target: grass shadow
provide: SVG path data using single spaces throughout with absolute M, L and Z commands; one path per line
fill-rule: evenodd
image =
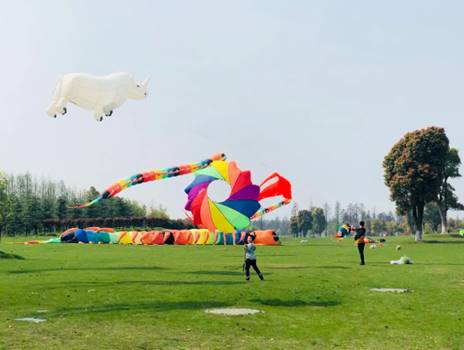
M 414 265 L 418 265 L 435 266 L 464 266 L 464 263 L 460 264 L 461 263 L 430 263 L 414 262 Z
M 64 287 L 64 285 L 67 289 L 74 288 L 95 288 L 112 286 L 112 287 L 128 285 L 126 286 L 138 285 L 151 286 L 194 286 L 199 285 L 206 286 L 235 285 L 245 283 L 242 281 L 221 281 L 211 280 L 207 281 L 203 280 L 195 281 L 162 280 L 125 280 L 123 281 L 105 281 L 83 282 L 74 282 L 70 281 L 61 283 L 56 283 L 48 284 L 46 289 L 60 289 Z
M 332 300 L 312 300 L 308 301 L 300 300 L 292 300 L 270 299 L 253 299 L 252 302 L 259 303 L 266 306 L 290 307 L 303 307 L 307 306 L 316 307 L 330 307 L 340 305 L 341 303 L 340 301 Z
M 462 241 L 457 241 L 439 240 L 425 240 L 421 243 L 438 244 L 464 244 L 464 240 Z
M 303 269 L 307 269 L 311 268 L 310 266 L 298 264 L 268 264 L 270 263 L 264 265 L 268 269 L 278 269 L 276 270 L 283 269 L 288 269 L 292 270 Z
M 352 269 L 352 267 L 342 266 L 315 266 L 312 268 L 325 269 L 344 269 L 342 270 L 348 269 Z
M 57 272 L 78 271 L 112 271 L 135 270 L 165 270 L 168 268 L 156 266 L 144 266 L 140 267 L 136 266 L 115 266 L 113 267 L 81 267 L 59 268 L 30 269 L 11 270 L 7 273 L 14 274 L 41 273 L 42 272 Z
M 209 271 L 193 271 L 183 272 L 187 274 L 202 275 L 223 276 L 243 276 L 244 274 L 244 272 L 240 271 L 216 271 L 213 270 Z M 266 273 L 266 275 L 270 275 L 273 273 Z
M 284 257 L 297 256 L 294 254 L 259 254 L 258 258 L 259 257 Z
M 210 275 L 229 276 L 242 276 L 243 274 L 243 272 L 233 271 L 213 271 L 215 270 L 208 271 L 204 270 L 206 271 L 192 271 L 184 272 L 185 274 L 204 275 Z
M 334 247 L 336 243 L 321 243 L 318 241 L 310 241 L 306 243 L 294 244 L 288 246 L 297 247 L 319 247 L 323 246 Z
M 16 254 L 8 253 L 1 251 L 0 252 L 0 259 L 11 259 L 24 260 L 26 259 L 22 256 Z
M 46 313 L 47 318 L 77 315 L 116 312 L 136 312 L 140 311 L 147 312 L 160 312 L 178 310 L 195 310 L 230 306 L 232 305 L 224 302 L 206 301 L 183 301 L 179 302 L 159 301 L 155 301 L 151 302 L 131 303 L 112 304 L 100 305 L 97 306 L 89 305 L 57 309 Z M 34 315 L 43 317 L 44 314 Z

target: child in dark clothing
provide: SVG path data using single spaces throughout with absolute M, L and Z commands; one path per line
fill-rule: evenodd
M 364 253 L 365 243 L 366 230 L 364 221 L 359 222 L 360 227 L 356 229 L 356 233 L 354 239 L 356 243 L 360 258 L 360 265 L 365 265 Z

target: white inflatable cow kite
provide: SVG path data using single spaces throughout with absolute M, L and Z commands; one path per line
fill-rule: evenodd
M 94 116 L 97 121 L 102 121 L 104 116 L 111 116 L 114 110 L 122 105 L 128 98 L 133 99 L 144 99 L 147 95 L 147 86 L 150 79 L 147 79 L 142 82 L 137 82 L 129 73 L 115 73 L 105 76 L 96 76 L 88 74 L 82 74 L 77 73 L 64 75 L 57 83 L 53 100 L 47 110 L 47 114 L 52 117 L 56 118 L 59 113 L 63 115 L 67 113 L 66 104 L 70 102 L 85 109 L 94 111 Z

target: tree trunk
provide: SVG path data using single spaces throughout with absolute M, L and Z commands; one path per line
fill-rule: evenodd
M 447 209 L 440 206 L 439 205 L 439 210 L 441 221 L 441 234 L 447 234 L 448 232 L 448 228 L 447 213 Z
M 423 227 L 423 216 L 424 208 L 425 204 L 421 203 L 413 207 L 413 214 L 415 225 L 415 241 L 418 242 L 422 241 Z
M 415 222 L 414 211 L 413 209 L 409 209 L 406 215 L 407 223 L 409 227 L 409 229 L 411 233 L 415 233 L 416 229 Z

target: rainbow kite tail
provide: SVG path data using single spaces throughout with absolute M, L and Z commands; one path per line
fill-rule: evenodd
M 101 195 L 99 196 L 93 200 L 89 202 L 82 204 L 71 206 L 70 207 L 70 208 L 77 209 L 81 209 L 92 206 L 98 202 L 103 199 L 103 196 Z
M 153 181 L 190 174 L 208 167 L 215 161 L 227 159 L 224 153 L 218 153 L 209 158 L 195 163 L 191 163 L 162 169 L 155 169 L 134 175 L 121 179 L 109 187 L 98 197 L 86 203 L 72 206 L 70 208 L 84 208 L 92 206 L 102 200 L 111 198 L 127 188 L 140 184 Z
M 251 218 L 251 220 L 255 220 L 275 210 L 291 203 L 292 200 L 290 199 L 284 199 L 284 200 L 269 206 L 265 208 L 263 208 L 257 211 Z

